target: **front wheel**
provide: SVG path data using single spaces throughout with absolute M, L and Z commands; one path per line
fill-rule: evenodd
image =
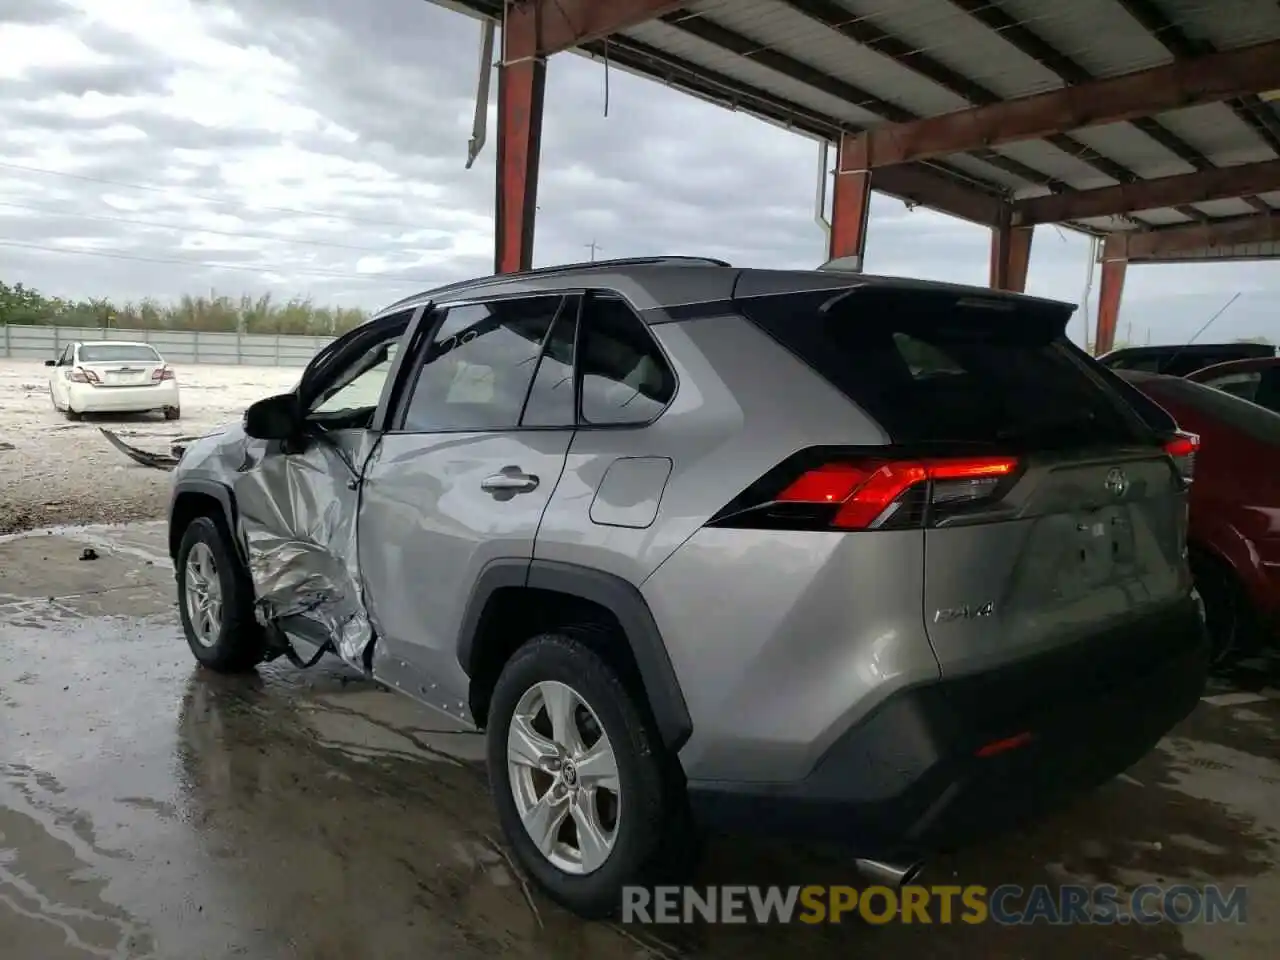
M 530 641 L 513 655 L 502 671 L 493 694 L 487 725 L 488 770 L 500 824 L 518 862 L 551 898 L 586 918 L 608 917 L 620 908 L 624 886 L 644 883 L 654 876 L 668 851 L 662 837 L 675 818 L 674 790 L 659 742 L 614 670 L 588 647 L 570 635 L 550 632 Z
M 219 672 L 240 672 L 251 669 L 265 658 L 265 636 L 253 613 L 252 587 L 222 527 L 212 517 L 202 516 L 193 520 L 184 533 L 176 559 L 178 601 L 181 621 L 191 652 L 201 664 Z

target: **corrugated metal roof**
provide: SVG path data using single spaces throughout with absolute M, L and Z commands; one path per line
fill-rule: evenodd
M 1160 0 L 1160 9 L 1190 36 L 1210 41 L 1217 49 L 1232 49 L 1270 40 L 1280 34 L 1280 5 L 1261 0 Z
M 1280 243 L 1268 242 L 1208 248 L 1192 251 L 1182 251 L 1175 254 L 1163 254 L 1135 260 L 1136 263 L 1166 263 L 1241 260 L 1254 260 L 1280 258 Z
M 1175 57 L 1280 39 L 1280 5 L 1272 0 L 1149 0 L 1156 19 L 1136 6 L 1131 14 L 1121 0 L 841 0 L 694 0 L 682 12 L 626 30 L 611 42 L 619 63 L 684 89 L 705 88 L 708 71 L 720 75 L 716 83 L 731 90 L 721 99 L 748 101 L 776 121 L 790 115 L 799 126 L 816 133 L 863 129 L 912 118 L 936 116 L 995 100 L 1023 97 L 1102 77 L 1113 77 L 1170 62 Z M 1226 103 L 1175 110 L 1153 117 L 1065 132 L 1071 136 L 1014 143 L 939 159 L 934 172 L 1017 198 L 1041 195 L 1048 190 L 1090 190 L 1125 181 L 1187 174 L 1198 168 L 1259 162 L 1280 157 L 1280 100 L 1267 106 L 1250 97 L 1248 103 Z M 1261 205 L 1240 198 L 1077 221 L 1078 226 L 1097 231 L 1124 230 L 1246 215 Z M 488 14 L 502 10 L 502 0 L 448 0 Z M 1280 210 L 1280 191 L 1264 194 L 1261 201 Z

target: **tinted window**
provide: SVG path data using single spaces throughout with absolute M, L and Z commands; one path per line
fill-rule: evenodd
M 79 350 L 80 363 L 122 362 L 134 361 L 148 363 L 155 363 L 160 361 L 159 355 L 152 347 L 144 345 L 110 344 L 101 344 L 97 345 L 82 345 Z
M 645 325 L 621 299 L 592 296 L 583 306 L 581 352 L 579 359 L 582 388 L 581 412 L 583 421 L 589 424 L 642 424 L 653 420 L 669 403 L 675 392 L 674 375 Z
M 523 426 L 573 426 L 576 420 L 574 402 L 574 361 L 575 341 L 578 322 L 578 299 L 568 300 L 557 317 L 551 333 L 546 341 L 526 404 L 522 420 Z
M 745 314 L 872 416 L 897 443 L 968 443 L 1065 447 L 1149 440 L 1147 427 L 1089 361 L 1080 358 L 1062 333 L 1068 314 L 1056 306 L 965 299 L 956 293 L 864 287 L 839 297 L 825 291 L 754 298 L 741 303 Z
M 532 297 L 450 307 L 432 339 L 413 387 L 402 429 L 418 432 L 510 429 L 517 425 L 543 341 L 551 327 L 561 303 L 561 297 Z
M 1211 387 L 1252 402 L 1256 402 L 1258 390 L 1263 376 L 1260 371 L 1253 370 L 1230 373 L 1199 381 Z

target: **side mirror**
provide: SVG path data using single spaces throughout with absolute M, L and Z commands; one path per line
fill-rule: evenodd
M 298 436 L 301 431 L 302 419 L 298 397 L 293 392 L 265 398 L 254 403 L 246 409 L 243 420 L 244 429 L 247 435 L 255 439 L 270 440 L 288 440 Z
M 47 367 L 53 367 L 57 366 L 58 362 L 57 360 L 47 360 L 43 363 Z

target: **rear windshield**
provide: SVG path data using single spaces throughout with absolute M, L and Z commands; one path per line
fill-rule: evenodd
M 1158 400 L 1164 398 L 1173 403 L 1181 404 L 1206 416 L 1235 428 L 1265 443 L 1280 444 L 1280 415 L 1255 403 L 1214 388 L 1183 379 L 1167 377 L 1154 377 L 1143 381 L 1143 386 Z
M 151 347 L 144 345 L 111 344 L 85 345 L 80 347 L 79 352 L 80 362 L 88 363 L 139 361 L 144 362 L 158 362 L 160 358 L 157 352 Z
M 1251 346 L 1191 349 L 1181 350 L 1175 348 L 1159 351 L 1147 351 L 1121 352 L 1111 357 L 1103 358 L 1105 365 L 1114 370 L 1129 370 L 1183 377 L 1209 366 L 1224 362 L 1272 355 L 1274 350 L 1263 345 L 1258 347 Z
M 843 296 L 823 291 L 752 298 L 739 303 L 743 313 L 877 420 L 896 444 L 972 444 L 1045 448 L 1072 448 L 1151 441 L 1150 430 L 1063 334 L 1069 311 L 1052 304 L 969 299 L 953 292 L 858 288 Z

